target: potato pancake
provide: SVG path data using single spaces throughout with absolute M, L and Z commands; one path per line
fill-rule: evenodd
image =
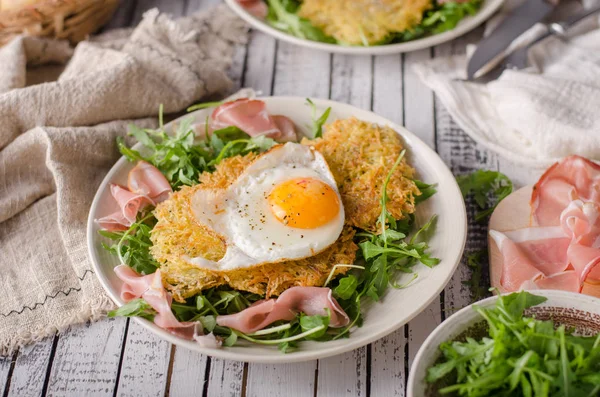
M 322 286 L 335 264 L 353 264 L 358 247 L 353 241 L 355 228 L 377 231 L 377 220 L 381 210 L 380 200 L 382 183 L 403 148 L 399 135 L 389 127 L 378 126 L 352 118 L 345 120 L 339 120 L 327 126 L 323 138 L 313 140 L 303 139 L 302 144 L 313 146 L 324 156 L 336 181 L 345 209 L 345 226 L 338 240 L 331 246 L 319 254 L 299 260 L 262 264 L 246 268 L 224 271 L 201 268 L 186 261 L 184 257 L 202 257 L 216 262 L 225 255 L 226 245 L 218 234 L 197 222 L 190 207 L 190 199 L 198 189 L 210 188 L 219 189 L 227 188 L 258 155 L 252 154 L 225 159 L 216 168 L 216 172 L 200 174 L 199 185 L 182 188 L 156 207 L 154 213 L 158 221 L 151 234 L 152 245 L 151 253 L 161 265 L 164 283 L 173 295 L 174 299 L 181 302 L 208 288 L 224 285 L 240 290 L 256 293 L 267 297 L 274 296 L 293 286 Z M 392 176 L 387 190 L 390 198 L 387 208 L 398 219 L 415 211 L 414 197 L 421 194 L 413 181 L 414 170 L 403 160 Z M 349 268 L 337 268 L 335 274 L 345 273 Z
M 352 118 L 343 120 L 338 120 L 326 126 L 323 138 L 312 140 L 304 139 L 301 143 L 312 146 L 324 156 L 334 176 L 344 204 L 346 216 L 345 221 L 347 225 L 362 229 L 377 232 L 377 219 L 381 212 L 381 191 L 385 178 L 395 162 L 403 148 L 399 134 L 388 126 L 381 126 Z M 415 197 L 421 194 L 414 182 L 415 170 L 409 166 L 404 158 L 394 172 L 387 187 L 389 199 L 387 209 L 397 219 L 402 219 L 405 215 L 415 212 Z
M 432 6 L 432 0 L 304 0 L 297 14 L 307 19 L 315 26 L 321 29 L 328 35 L 343 43 L 354 45 L 371 45 L 379 43 L 395 32 L 403 32 L 416 26 L 422 21 L 423 13 Z

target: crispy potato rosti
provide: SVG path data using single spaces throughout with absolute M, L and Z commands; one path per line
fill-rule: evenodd
M 352 264 L 358 247 L 353 241 L 354 227 L 377 232 L 377 220 L 381 210 L 380 202 L 382 183 L 403 148 L 400 138 L 394 130 L 351 118 L 346 120 L 339 120 L 326 126 L 324 137 L 314 140 L 303 139 L 302 143 L 313 146 L 324 156 L 337 183 L 345 208 L 345 227 L 336 243 L 317 255 L 299 260 L 265 264 L 228 271 L 217 271 L 193 266 L 184 258 L 201 256 L 216 262 L 224 256 L 227 246 L 218 234 L 196 222 L 190 206 L 190 198 L 199 189 L 208 188 L 223 189 L 229 186 L 258 155 L 253 154 L 228 158 L 221 162 L 214 173 L 206 172 L 200 175 L 200 184 L 192 187 L 184 187 L 156 207 L 154 212 L 158 221 L 151 234 L 152 243 L 151 253 L 161 264 L 165 285 L 173 294 L 175 300 L 181 301 L 196 294 L 205 289 L 222 285 L 267 296 L 278 295 L 286 289 L 295 286 L 319 286 L 323 284 L 335 264 Z M 390 181 L 387 191 L 390 198 L 387 209 L 398 219 L 415 210 L 414 197 L 421 194 L 413 181 L 414 171 L 403 159 Z M 335 274 L 345 273 L 349 268 L 337 268 Z
M 382 186 L 386 177 L 403 148 L 400 136 L 390 127 L 380 126 L 353 118 L 339 120 L 325 126 L 324 137 L 314 140 L 303 139 L 302 143 L 313 146 L 324 156 L 337 183 L 345 208 L 345 224 L 366 230 L 377 231 L 377 220 L 381 210 L 380 200 Z M 386 207 L 397 220 L 415 211 L 414 197 L 421 194 L 414 182 L 414 169 L 403 159 L 392 176 L 387 188 L 387 192 L 390 199 Z
M 309 20 L 312 24 L 321 29 L 328 35 L 342 42 L 354 45 L 367 44 L 375 44 L 387 38 L 387 36 L 395 32 L 403 32 L 417 25 L 421 22 L 424 12 L 431 7 L 432 0 L 304 0 L 299 10 L 299 15 Z
M 243 157 L 238 156 L 224 160 L 214 173 L 203 173 L 200 178 L 201 184 L 191 187 L 184 187 L 155 208 L 155 212 L 158 222 L 152 232 L 151 238 L 153 243 L 151 253 L 161 264 L 165 284 L 177 301 L 181 301 L 198 293 L 204 289 L 226 284 L 233 288 L 268 296 L 278 295 L 286 289 L 293 286 L 319 286 L 323 284 L 335 264 L 350 264 L 354 262 L 357 246 L 353 243 L 354 230 L 350 227 L 345 227 L 336 243 L 317 255 L 299 260 L 259 265 L 248 268 L 225 271 L 218 271 L 197 267 L 188 262 L 183 258 L 200 256 L 216 261 L 222 258 L 226 250 L 225 242 L 213 231 L 197 223 L 189 206 L 191 197 L 198 188 L 226 188 L 256 156 L 251 154 Z M 337 268 L 335 274 L 347 272 L 347 268 Z

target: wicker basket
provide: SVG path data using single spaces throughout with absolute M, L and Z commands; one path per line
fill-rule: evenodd
M 68 39 L 71 43 L 76 43 L 84 39 L 91 33 L 97 30 L 110 19 L 118 4 L 119 0 L 0 0 L 0 47 L 17 35 L 23 34 L 41 36 L 47 36 Z

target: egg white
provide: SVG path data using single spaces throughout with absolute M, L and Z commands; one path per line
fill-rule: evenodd
M 334 243 L 341 233 L 344 223 L 344 208 L 333 176 L 325 160 L 321 154 L 307 146 L 294 143 L 287 143 L 272 149 L 258 158 L 225 190 L 199 189 L 191 199 L 191 208 L 197 220 L 222 236 L 227 246 L 226 254 L 219 262 L 213 262 L 201 257 L 185 259 L 197 266 L 219 270 L 229 270 L 248 267 L 258 264 L 300 259 L 316 255 Z M 337 216 L 325 225 L 312 229 L 295 228 L 281 223 L 272 213 L 267 199 L 272 189 L 280 183 L 296 178 L 313 178 L 328 184 L 337 194 L 340 206 Z

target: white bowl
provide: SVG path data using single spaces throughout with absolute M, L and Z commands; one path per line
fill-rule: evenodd
M 546 297 L 547 301 L 528 310 L 529 315 L 533 314 L 540 319 L 551 319 L 558 323 L 573 327 L 579 332 L 586 334 L 600 332 L 600 299 L 586 295 L 570 292 L 554 290 L 535 290 L 530 293 Z M 473 326 L 484 319 L 469 305 L 452 315 L 436 328 L 425 341 L 419 350 L 412 365 L 407 384 L 407 397 L 425 397 L 428 385 L 426 381 L 427 370 L 437 361 L 441 354 L 439 347 L 442 342 L 453 340 Z M 494 296 L 475 303 L 481 307 L 487 308 L 494 306 L 498 297 Z
M 253 362 L 276 363 L 305 361 L 340 354 L 368 344 L 392 332 L 405 324 L 423 310 L 442 291 L 454 272 L 461 258 L 466 238 L 466 214 L 463 199 L 454 177 L 436 153 L 417 137 L 402 127 L 371 112 L 333 101 L 315 99 L 314 103 L 321 112 L 328 107 L 332 107 L 329 122 L 354 116 L 360 119 L 383 125 L 388 125 L 400 133 L 408 149 L 407 159 L 416 169 L 421 180 L 430 183 L 437 183 L 438 193 L 417 208 L 416 219 L 419 224 L 424 224 L 432 214 L 438 214 L 437 229 L 430 243 L 432 255 L 442 260 L 433 270 L 419 264 L 416 268 L 420 277 L 406 289 L 390 288 L 380 303 L 363 304 L 364 325 L 352 332 L 350 338 L 326 342 L 302 342 L 299 350 L 286 354 L 280 353 L 276 347 L 266 347 L 248 344 L 218 349 L 203 348 L 194 342 L 181 339 L 161 329 L 148 321 L 136 318 L 143 326 L 172 343 L 207 354 L 222 358 Z M 121 283 L 112 270 L 118 264 L 118 259 L 102 248 L 101 243 L 106 240 L 97 233 L 99 229 L 94 220 L 116 210 L 116 205 L 110 194 L 109 183 L 126 183 L 127 175 L 133 164 L 121 158 L 109 172 L 98 189 L 90 210 L 88 222 L 88 246 L 95 273 L 110 297 L 119 305 L 124 304 L 119 295 Z M 266 102 L 268 111 L 272 114 L 282 114 L 291 118 L 297 126 L 308 132 L 311 122 L 311 111 L 305 104 L 305 98 L 295 97 L 267 97 L 261 99 Z M 212 109 L 205 109 L 190 114 L 199 122 L 203 122 Z
M 454 39 L 472 30 L 490 18 L 502 5 L 505 0 L 485 0 L 477 14 L 473 16 L 469 16 L 460 21 L 456 27 L 449 31 L 415 40 L 399 43 L 366 47 L 362 46 L 345 46 L 302 39 L 277 29 L 273 27 L 266 22 L 253 16 L 249 13 L 235 0 L 225 0 L 229 7 L 254 28 L 259 30 L 278 39 L 297 45 L 319 50 L 335 53 L 362 55 L 378 55 L 400 53 L 413 51 L 431 47 Z

